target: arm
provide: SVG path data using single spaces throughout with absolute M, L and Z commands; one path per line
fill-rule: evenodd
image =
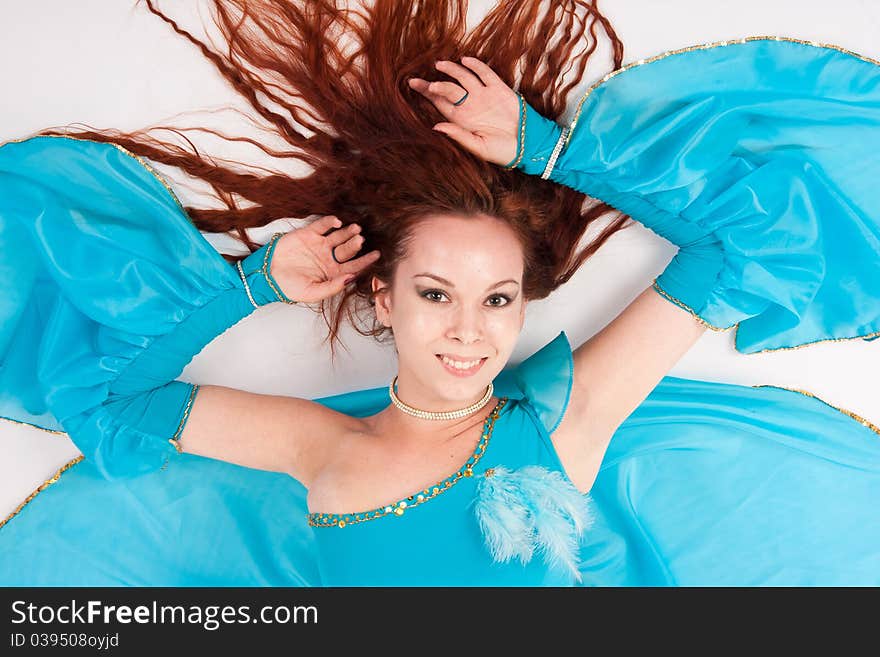
M 309 303 L 340 292 L 363 263 L 360 258 L 340 265 L 331 258 L 331 245 L 339 258 L 353 257 L 360 245 L 353 237 L 355 225 L 323 235 L 323 231 L 342 225 L 335 217 L 326 217 L 271 241 L 233 267 L 200 235 L 166 182 L 124 148 L 105 142 L 44 136 L 0 145 L 0 268 L 11 293 L 0 295 L 0 392 L 6 415 L 30 422 L 44 418 L 63 432 L 108 480 L 157 470 L 182 449 L 181 438 L 201 454 L 232 461 L 276 466 L 276 461 L 255 455 L 265 444 L 241 428 L 264 420 L 240 415 L 221 427 L 211 426 L 211 419 L 225 412 L 214 391 L 199 400 L 199 386 L 175 379 L 210 340 L 263 305 L 292 298 Z M 313 406 L 296 401 L 288 406 L 295 411 Z M 237 433 L 234 449 L 222 432 Z M 247 399 L 267 411 L 258 395 Z M 255 454 L 248 454 L 243 442 L 248 439 Z M 299 420 L 286 414 L 291 427 Z
M 179 440 L 181 451 L 221 460 L 256 469 L 287 473 L 308 489 L 338 443 L 327 439 L 328 435 L 349 435 L 361 429 L 358 419 L 333 410 L 313 401 L 292 397 L 252 393 L 220 386 L 202 385 Z
M 573 386 L 565 417 L 551 435 L 568 475 L 584 492 L 590 489 L 612 434 L 708 327 L 706 323 L 682 303 L 674 303 L 655 282 L 600 332 L 573 351 Z M 450 121 L 434 126 L 475 154 L 506 168 L 516 167 L 528 174 L 541 176 L 620 206 L 625 199 L 593 175 L 604 166 L 588 130 L 571 131 L 538 114 L 522 97 L 511 90 L 488 66 L 473 58 L 463 58 L 464 67 L 448 61 L 437 67 L 457 79 L 463 88 L 448 82 L 429 83 L 416 78 L 410 85 L 431 100 Z M 661 277 L 698 306 L 708 296 L 722 263 L 717 246 L 685 221 L 646 204 L 620 208 L 650 221 L 649 227 L 682 247 Z M 463 104 L 453 106 L 452 99 L 460 99 L 465 89 L 469 95 Z
M 100 406 L 64 420 L 65 429 L 79 449 L 109 477 L 124 476 L 154 469 L 182 450 L 180 439 L 193 416 L 202 416 L 205 404 L 198 400 L 202 392 L 200 385 L 174 380 L 189 362 L 214 338 L 261 306 L 286 299 L 270 272 L 277 240 L 275 238 L 240 262 L 246 282 L 224 290 L 179 323 L 167 342 L 164 335 L 142 353 L 111 383 L 109 394 Z M 203 448 L 201 452 L 222 459 L 221 452 Z
M 201 386 L 174 381 L 155 388 L 119 397 L 104 405 L 116 421 L 152 438 L 147 448 L 160 447 L 197 454 L 254 468 L 289 473 L 308 487 L 331 447 L 325 433 L 357 429 L 354 419 L 307 400 L 280 396 L 256 394 L 219 386 Z M 306 302 L 316 301 L 341 292 L 349 277 L 377 258 L 377 251 L 339 264 L 332 259 L 330 249 L 335 247 L 343 260 L 355 256 L 362 243 L 356 223 L 337 231 L 342 222 L 330 215 L 279 238 L 280 233 L 241 263 L 247 284 L 223 291 L 180 324 L 187 335 L 169 342 L 166 349 L 160 349 L 161 368 L 143 357 L 128 367 L 125 378 L 137 385 L 149 378 L 176 376 L 198 351 L 216 335 L 260 306 L 279 301 L 291 302 L 285 291 Z M 136 460 L 144 457 L 147 450 L 130 450 L 122 456 Z M 178 429 L 170 436 L 172 425 Z
M 615 318 L 601 330 L 573 351 L 574 370 L 571 395 L 564 418 L 551 437 L 568 475 L 583 493 L 590 490 L 609 443 L 617 428 L 647 396 L 680 358 L 704 333 L 706 328 L 687 311 L 665 300 L 650 287 L 644 290 Z
M 592 131 L 576 118 L 570 126 L 564 128 L 539 114 L 489 67 L 478 59 L 465 57 L 460 65 L 454 62 L 438 62 L 437 68 L 457 80 L 459 84 L 444 81 L 428 82 L 419 78 L 411 78 L 410 86 L 427 97 L 448 120 L 433 126 L 474 154 L 493 163 L 543 177 L 608 203 L 679 247 L 678 252 L 653 284 L 657 294 L 691 312 L 710 328 L 723 330 L 731 327 L 737 314 L 719 290 L 727 262 L 718 236 L 699 222 L 670 211 L 652 199 L 660 192 L 672 192 L 683 183 L 669 172 L 673 148 L 649 150 L 647 146 L 630 144 L 639 133 L 637 128 L 606 117 L 604 133 Z M 453 105 L 466 90 L 469 96 L 461 105 Z M 701 157 L 712 162 L 712 157 L 705 155 Z

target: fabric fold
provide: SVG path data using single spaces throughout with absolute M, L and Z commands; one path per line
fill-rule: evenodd
M 715 330 L 736 328 L 735 345 L 742 354 L 790 348 L 827 340 L 876 338 L 880 333 L 880 195 L 876 194 L 874 161 L 880 145 L 880 67 L 877 62 L 837 48 L 775 38 L 758 37 L 706 47 L 689 48 L 622 69 L 593 86 L 581 102 L 550 179 L 608 203 L 680 248 L 655 283 L 656 290 Z M 538 174 L 562 129 L 528 108 L 523 170 Z

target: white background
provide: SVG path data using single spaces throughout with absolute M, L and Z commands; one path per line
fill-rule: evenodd
M 153 124 L 218 125 L 235 135 L 249 130 L 233 113 L 170 118 L 180 112 L 244 104 L 201 54 L 135 0 L 34 0 L 15 3 L 5 0 L 0 6 L 0 141 L 22 138 L 42 128 L 76 122 L 130 130 Z M 259 310 L 210 343 L 181 374 L 181 380 L 310 398 L 387 385 L 396 372 L 395 352 L 345 329 L 342 335 L 352 354 L 340 351 L 335 369 L 331 367 L 320 319 L 302 307 L 273 304 Z M 732 2 L 685 0 L 605 0 L 598 4 L 625 44 L 624 64 L 687 46 L 750 36 L 784 36 L 840 46 L 874 59 L 880 59 L 880 4 L 869 0 L 842 0 L 830 6 L 825 0 L 739 0 Z M 744 355 L 733 350 L 733 330 L 725 332 L 708 331 L 668 374 L 673 376 L 743 384 L 771 384 L 800 388 L 880 424 L 880 397 L 876 393 L 876 374 L 880 369 L 880 341 L 827 342 L 789 351 Z M 675 247 L 638 224 L 614 236 L 568 283 L 549 298 L 529 304 L 525 328 L 509 365 L 519 362 L 564 329 L 575 347 L 606 325 L 661 272 L 675 252 Z M 0 420 L 0 521 L 78 451 L 67 437 Z M 568 122 L 583 91 L 612 68 L 607 48 L 600 48 L 592 58 L 581 86 L 570 95 L 568 112 L 559 122 Z M 211 20 L 203 2 L 159 2 L 161 8 L 199 35 L 199 5 L 206 24 Z M 184 204 L 200 200 L 197 189 L 176 184 L 181 174 L 156 166 L 171 181 Z M 219 150 L 219 143 L 200 141 L 213 153 L 256 161 L 256 151 Z M 282 221 L 250 234 L 263 243 L 272 232 L 295 224 Z M 471 2 L 470 25 L 493 2 Z M 223 238 L 209 235 L 210 242 L 229 253 L 234 251 Z

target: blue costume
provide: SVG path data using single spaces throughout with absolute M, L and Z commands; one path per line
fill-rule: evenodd
M 255 310 L 237 269 L 229 265 L 191 224 L 172 190 L 144 161 L 116 145 L 62 137 L 36 137 L 0 146 L 0 274 L 6 282 L 0 304 L 0 417 L 68 435 L 83 453 L 0 526 L 1 585 L 880 585 L 880 529 L 875 510 L 880 487 L 880 430 L 871 422 L 800 391 L 665 377 L 616 431 L 590 494 L 581 496 L 566 478 L 550 437 L 565 413 L 571 387 L 572 348 L 564 332 L 494 382 L 501 402 L 490 412 L 472 456 L 447 478 L 384 506 L 345 514 L 308 513 L 304 486 L 292 478 L 181 452 L 175 449 L 199 385 L 175 379 L 206 343 Z M 619 208 L 680 248 L 653 287 L 715 330 L 736 329 L 736 348 L 744 353 L 804 346 L 817 341 L 880 338 L 880 165 L 880 70 L 876 62 L 839 48 L 763 36 L 667 53 L 608 75 L 585 94 L 549 177 Z M 561 135 L 561 127 L 527 107 L 521 170 L 540 176 Z M 257 306 L 284 300 L 268 271 L 272 242 L 242 261 Z M 353 416 L 373 415 L 391 402 L 384 386 L 313 400 Z

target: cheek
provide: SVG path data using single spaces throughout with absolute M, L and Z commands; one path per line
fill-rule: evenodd
M 395 330 L 396 334 L 404 334 L 416 337 L 428 335 L 436 331 L 442 324 L 442 313 L 436 308 L 416 297 L 409 297 L 402 299 L 398 299 L 392 307 L 391 317 L 393 324 L 398 327 Z

